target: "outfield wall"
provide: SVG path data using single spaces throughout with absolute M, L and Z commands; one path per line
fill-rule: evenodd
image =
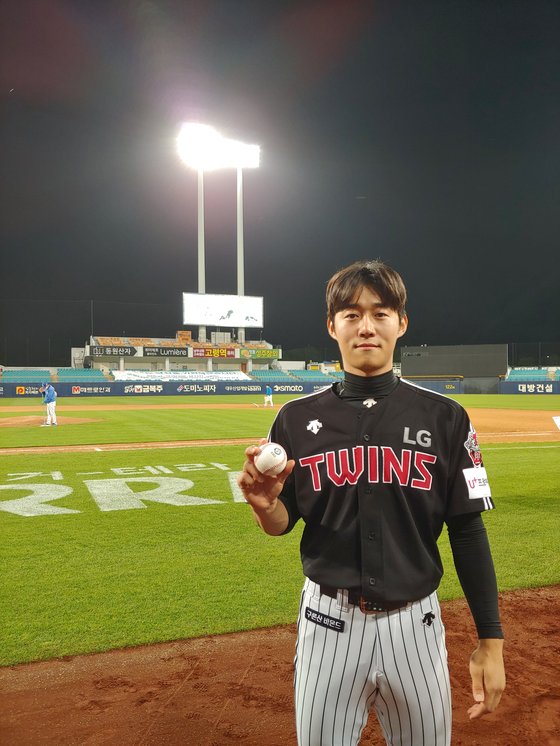
M 499 388 L 499 394 L 560 394 L 560 381 L 500 381 Z
M 85 396 L 139 396 L 143 395 L 156 396 L 182 395 L 189 396 L 218 394 L 223 395 L 230 394 L 264 395 L 266 383 L 225 381 L 211 382 L 162 382 L 152 383 L 124 382 L 71 383 L 65 382 L 53 383 L 59 397 L 78 399 Z M 325 387 L 325 383 L 277 383 L 268 382 L 276 394 L 293 394 L 297 395 L 312 393 Z M 39 384 L 20 384 L 0 384 L 0 397 L 9 398 L 40 397 Z
M 209 395 L 244 395 L 263 396 L 266 384 L 258 382 L 235 382 L 227 381 L 198 383 L 190 382 L 176 382 L 141 383 L 135 382 L 102 382 L 91 384 L 61 382 L 54 385 L 59 397 L 78 399 L 82 397 L 99 396 L 159 396 L 182 395 L 186 396 Z M 497 392 L 494 388 L 491 393 L 510 394 L 560 394 L 560 381 L 540 382 L 527 382 L 499 381 Z M 468 379 L 464 380 L 443 379 L 407 378 L 411 383 L 436 392 L 449 395 L 458 395 L 466 393 L 488 393 L 488 391 L 473 391 Z M 326 387 L 324 383 L 285 382 L 277 383 L 269 382 L 275 394 L 302 395 L 314 393 Z M 39 384 L 25 384 L 5 383 L 0 385 L 0 398 L 23 398 L 40 397 Z
M 468 394 L 499 394 L 499 383 L 500 379 L 496 377 L 465 377 L 463 381 L 464 389 L 463 393 Z
M 158 396 L 183 395 L 187 396 L 208 395 L 244 395 L 260 396 L 264 395 L 266 384 L 270 384 L 274 394 L 302 395 L 314 393 L 326 387 L 324 382 L 300 382 L 288 383 L 284 381 L 276 383 L 269 381 L 265 383 L 248 381 L 186 382 L 112 382 L 82 383 L 57 382 L 53 384 L 59 397 L 78 399 L 82 397 L 99 396 Z M 0 387 L 0 398 L 40 397 L 39 383 L 2 383 Z M 463 394 L 463 383 L 459 380 L 433 379 L 424 379 L 411 382 L 428 389 L 445 394 Z
M 437 393 L 452 395 L 456 395 L 464 393 L 464 387 L 463 380 L 458 378 L 451 379 L 441 378 L 435 378 L 403 376 L 404 379 L 415 385 L 428 389 Z

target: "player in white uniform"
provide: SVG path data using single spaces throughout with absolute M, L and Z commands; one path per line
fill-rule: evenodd
M 470 662 L 474 703 L 468 712 L 472 720 L 497 708 L 505 683 L 496 578 L 481 512 L 494 507 L 475 432 L 466 413 L 456 402 L 396 378 L 392 368 L 395 343 L 407 330 L 406 291 L 400 275 L 382 262 L 359 262 L 336 273 L 327 286 L 328 332 L 339 344 L 345 372 L 344 382 L 282 406 L 269 437 L 284 446 L 290 459 L 279 477 L 262 477 L 253 465 L 258 446 L 248 448 L 239 483 L 259 525 L 272 536 L 288 533 L 300 518 L 306 523 L 300 549 L 306 579 L 301 597 L 294 676 L 297 732 L 299 746 L 355 746 L 373 707 L 388 744 L 404 746 L 448 746 L 451 742 L 451 699 L 444 630 L 436 593 L 443 571 L 436 541 L 446 523 L 455 563 L 480 638 Z

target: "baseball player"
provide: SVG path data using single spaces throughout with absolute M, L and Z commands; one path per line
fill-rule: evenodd
M 264 402 L 263 406 L 266 407 L 269 405 L 271 406 L 269 407 L 273 407 L 273 392 L 271 386 L 267 384 L 265 387 Z
M 39 390 L 43 395 L 43 402 L 46 406 L 46 421 L 43 426 L 57 426 L 56 407 L 57 392 L 56 391 L 50 382 L 43 382 Z
M 470 661 L 474 703 L 469 710 L 471 720 L 497 708 L 505 683 L 496 577 L 481 513 L 494 507 L 475 432 L 464 409 L 454 401 L 396 377 L 392 371 L 395 342 L 407 331 L 406 290 L 398 272 L 379 261 L 356 263 L 337 272 L 327 284 L 327 328 L 339 346 L 345 372 L 344 380 L 316 393 L 284 404 L 274 422 L 268 438 L 283 445 L 290 459 L 278 477 L 263 477 L 253 465 L 258 446 L 250 446 L 238 481 L 260 527 L 271 536 L 288 533 L 301 518 L 305 524 L 300 547 L 305 580 L 301 597 L 294 674 L 297 738 L 300 746 L 354 746 L 357 742 L 373 707 L 387 743 L 402 746 L 448 746 L 451 742 L 451 698 L 445 638 L 436 591 L 443 571 L 436 541 L 446 523 L 455 565 L 480 638 Z

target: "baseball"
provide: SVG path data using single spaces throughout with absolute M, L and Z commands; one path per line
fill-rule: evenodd
M 256 468 L 263 474 L 267 476 L 276 476 L 284 470 L 287 462 L 287 455 L 283 447 L 278 444 L 270 442 L 262 446 L 254 461 Z

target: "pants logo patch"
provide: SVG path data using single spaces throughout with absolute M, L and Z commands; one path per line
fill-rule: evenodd
M 424 616 L 422 620 L 423 625 L 431 626 L 431 625 L 435 619 L 435 615 L 431 612 L 427 612 Z
M 332 629 L 338 632 L 344 632 L 345 621 L 323 614 L 308 607 L 305 607 L 305 615 L 306 619 L 312 622 L 328 629 Z

